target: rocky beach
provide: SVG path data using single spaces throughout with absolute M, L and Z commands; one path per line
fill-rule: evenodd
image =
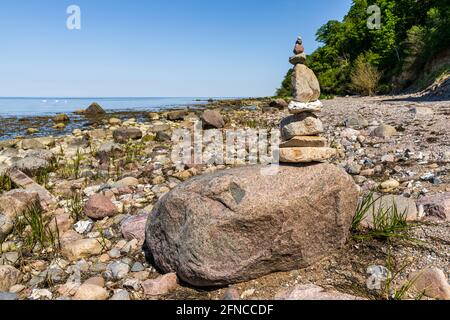
M 445 101 L 424 101 L 410 96 L 344 97 L 324 101 L 320 116 L 323 122 L 323 136 L 337 153 L 327 161 L 341 169 L 307 170 L 310 177 L 304 186 L 297 188 L 302 202 L 317 203 L 316 210 L 330 212 L 323 196 L 327 191 L 313 186 L 318 176 L 335 177 L 336 187 L 345 199 L 345 192 L 357 192 L 360 204 L 371 190 L 378 196 L 373 197 L 380 206 L 393 205 L 406 214 L 407 226 L 394 232 L 396 236 L 376 234 L 376 225 L 369 215 L 354 229 L 343 230 L 341 235 L 332 219 L 323 216 L 311 220 L 322 221 L 317 226 L 317 235 L 334 233 L 341 244 L 333 249 L 326 243 L 311 247 L 304 264 L 299 257 L 295 258 L 295 246 L 302 246 L 302 240 L 289 237 L 272 249 L 271 258 L 283 262 L 290 256 L 296 262 L 285 268 L 255 261 L 260 271 L 236 266 L 240 260 L 240 250 L 259 250 L 250 240 L 272 241 L 277 235 L 277 207 L 283 206 L 286 220 L 293 215 L 287 208 L 301 203 L 287 195 L 297 189 L 290 188 L 287 178 L 272 177 L 274 185 L 286 180 L 286 191 L 272 196 L 262 185 L 248 188 L 239 180 L 236 185 L 254 194 L 246 194 L 249 198 L 261 192 L 268 192 L 260 199 L 257 210 L 275 210 L 272 219 L 267 212 L 263 221 L 256 217 L 244 222 L 234 221 L 228 244 L 235 249 L 229 252 L 227 268 L 237 267 L 236 276 L 224 275 L 229 282 L 216 275 L 206 289 L 188 275 L 181 276 L 157 268 L 146 252 L 145 238 L 152 239 L 152 227 L 145 227 L 154 208 L 165 204 L 165 211 L 176 212 L 168 198 L 183 199 L 183 189 L 197 188 L 188 184 L 244 169 L 247 165 L 191 165 L 181 169 L 171 160 L 171 132 L 179 128 L 192 128 L 193 120 L 209 121 L 209 129 L 277 129 L 282 119 L 289 116 L 288 100 L 266 99 L 213 101 L 202 109 L 188 109 L 156 113 L 101 114 L 91 117 L 96 123 L 59 136 L 33 137 L 33 136 L 1 141 L 0 239 L 3 241 L 0 259 L 0 297 L 3 299 L 149 300 L 148 299 L 449 299 L 448 275 L 449 273 L 450 231 L 450 105 Z M 210 254 L 206 265 L 213 269 L 195 270 L 204 275 L 225 265 L 214 252 L 215 245 L 199 238 L 197 244 Z M 347 226 L 356 214 L 356 204 L 348 207 L 344 226 Z M 346 171 L 355 183 L 355 191 L 338 176 Z M 231 232 L 224 227 L 204 232 L 219 235 Z M 184 244 L 177 248 L 183 253 L 193 238 L 186 238 Z M 183 254 L 174 255 L 180 258 L 179 265 L 185 267 L 189 260 L 182 260 Z M 193 200 L 189 212 L 201 210 Z M 232 203 L 225 199 L 219 200 L 234 211 Z M 208 192 L 203 181 L 198 185 Z M 239 198 L 239 188 L 232 195 Z

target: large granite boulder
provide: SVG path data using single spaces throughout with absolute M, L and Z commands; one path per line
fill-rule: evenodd
M 195 286 L 206 286 L 225 285 L 245 281 L 279 271 L 287 271 L 309 266 L 343 246 L 348 238 L 350 226 L 358 202 L 358 190 L 352 179 L 344 170 L 329 164 L 280 166 L 275 174 L 265 175 L 262 166 L 253 166 L 236 168 L 194 178 L 180 185 L 164 196 L 155 206 L 147 222 L 145 247 L 150 259 L 165 273 L 176 272 L 181 280 Z

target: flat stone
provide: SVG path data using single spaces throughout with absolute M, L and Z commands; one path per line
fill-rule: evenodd
M 318 300 L 365 300 L 362 298 L 347 294 L 338 292 L 333 290 L 325 290 L 325 289 L 315 285 L 310 284 L 308 285 L 299 285 L 291 289 L 282 291 L 278 293 L 275 297 L 276 300 L 311 300 L 309 301 Z
M 280 148 L 280 163 L 298 163 L 321 162 L 325 161 L 336 155 L 337 153 L 336 149 L 330 148 L 295 148 Z
M 323 105 L 321 101 L 317 99 L 317 101 L 307 103 L 295 101 L 291 101 L 288 106 L 289 112 L 292 114 L 296 114 L 306 112 L 316 112 L 316 113 L 321 111 Z
M 8 172 L 8 175 L 13 182 L 18 186 L 23 187 L 27 192 L 37 193 L 39 197 L 39 201 L 42 206 L 45 207 L 56 204 L 57 202 L 56 198 L 45 188 L 38 184 L 24 173 L 17 169 L 13 169 Z
M 126 301 L 130 300 L 130 296 L 127 290 L 122 289 L 118 289 L 114 294 L 109 300 L 114 301 Z
M 296 136 L 313 136 L 321 134 L 324 130 L 322 122 L 313 114 L 308 112 L 303 112 L 303 113 L 292 115 L 285 118 L 280 123 L 282 139 L 286 141 Z
M 305 53 L 299 53 L 289 58 L 289 61 L 292 65 L 303 64 L 305 63 L 307 58 Z
M 40 170 L 47 169 L 50 165 L 50 163 L 46 160 L 36 157 L 31 156 L 19 160 L 14 164 L 14 168 L 15 168 L 23 172 L 32 176 L 36 175 Z
M 133 216 L 129 217 L 123 220 L 121 224 L 121 231 L 124 238 L 129 241 L 134 239 L 138 240 L 139 243 L 143 244 L 145 239 L 145 230 L 146 224 L 149 214 L 141 214 L 143 215 Z
M 328 146 L 328 142 L 326 138 L 314 136 L 296 136 L 291 139 L 280 144 L 280 148 L 304 147 L 313 147 L 317 148 L 326 147 Z

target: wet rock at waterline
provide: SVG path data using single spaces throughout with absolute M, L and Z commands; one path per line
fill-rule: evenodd
M 146 249 L 158 268 L 167 273 L 176 272 L 183 281 L 196 286 L 206 286 L 223 285 L 245 281 L 278 271 L 285 271 L 306 267 L 338 249 L 346 242 L 358 199 L 358 190 L 351 177 L 338 167 L 327 164 L 281 166 L 275 175 L 264 175 L 262 166 L 243 167 L 194 178 L 182 184 L 163 197 L 155 206 L 149 218 L 146 229 Z

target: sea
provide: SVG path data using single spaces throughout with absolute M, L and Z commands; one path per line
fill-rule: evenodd
M 86 109 L 91 103 L 96 102 L 102 106 L 107 111 L 127 111 L 131 110 L 136 111 L 158 111 L 183 107 L 186 106 L 206 104 L 210 97 L 146 97 L 138 98 L 134 97 L 130 98 L 123 97 L 117 98 L 107 98 L 103 97 L 85 98 L 45 97 L 35 97 L 33 98 L 0 98 L 0 117 L 21 117 L 44 116 L 50 116 L 55 114 L 66 113 L 68 114 L 81 109 Z M 224 98 L 214 98 L 218 100 Z

